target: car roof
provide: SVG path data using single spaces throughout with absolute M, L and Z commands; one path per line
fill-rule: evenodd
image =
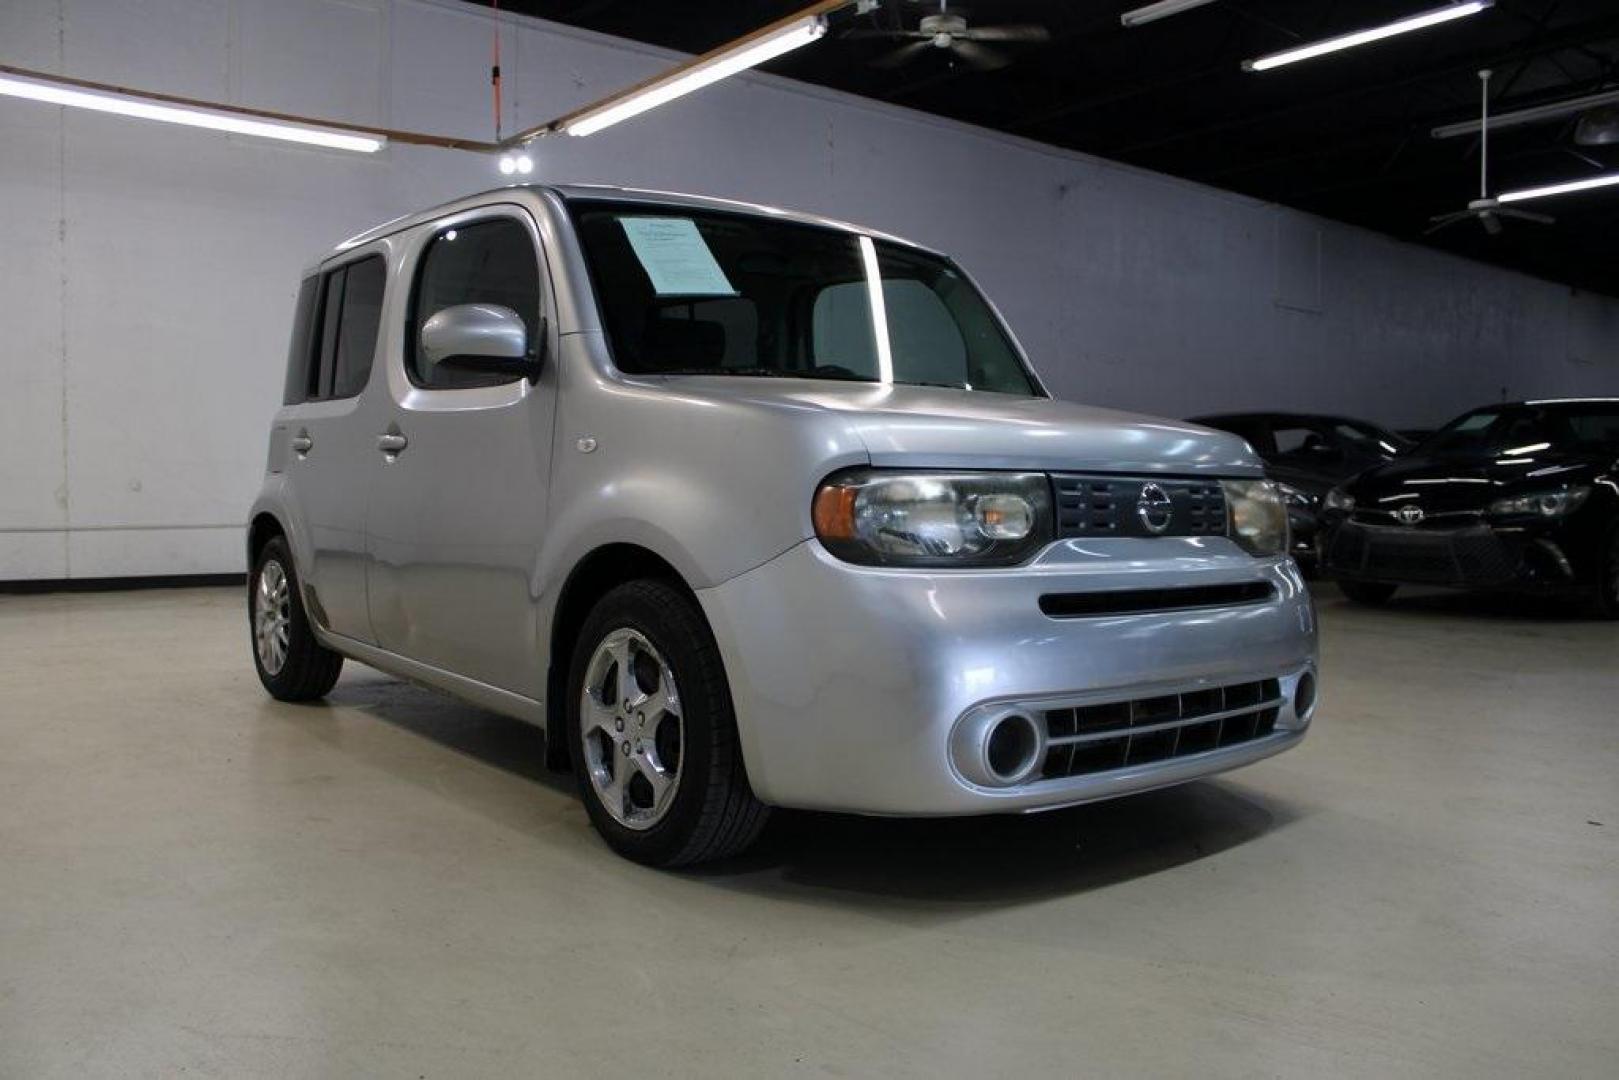
M 519 189 L 548 193 L 566 202 L 599 201 L 642 203 L 651 206 L 668 206 L 729 213 L 741 213 L 868 236 L 934 254 L 940 253 L 902 237 L 836 219 L 760 204 L 718 197 L 589 183 L 543 184 L 531 183 L 507 185 L 468 195 L 387 221 L 344 240 L 322 255 L 321 263 L 387 236 L 434 220 L 446 214 L 487 205 L 491 197 Z
M 1191 418 L 1193 422 L 1204 423 L 1255 421 L 1288 422 L 1336 422 L 1341 421 L 1378 426 L 1367 421 L 1330 414 L 1287 412 L 1259 411 L 1255 412 L 1208 414 Z

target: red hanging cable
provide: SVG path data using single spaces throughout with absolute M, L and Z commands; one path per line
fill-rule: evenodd
M 500 50 L 500 27 L 498 17 L 498 0 L 492 0 L 491 4 L 494 14 L 493 58 L 491 73 L 493 92 L 493 100 L 495 139 L 497 143 L 501 141 L 502 123 Z

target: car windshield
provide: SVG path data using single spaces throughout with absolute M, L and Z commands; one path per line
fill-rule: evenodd
M 1428 438 L 1414 451 L 1424 456 L 1458 459 L 1471 458 L 1522 457 L 1545 453 L 1619 453 L 1619 401 L 1609 402 L 1569 402 L 1544 405 L 1526 404 L 1484 408 L 1462 415 Z
M 951 261 L 896 243 L 870 239 L 844 230 L 778 220 L 755 214 L 714 212 L 680 206 L 575 200 L 571 207 L 616 365 L 627 373 L 805 378 L 899 383 L 1032 396 L 1041 394 L 990 306 Z M 882 289 L 873 288 L 869 272 L 875 266 Z
M 1384 457 L 1393 457 L 1411 446 L 1410 441 L 1394 433 L 1363 421 L 1348 419 L 1338 419 L 1334 421 L 1334 429 L 1342 439 L 1358 451 Z

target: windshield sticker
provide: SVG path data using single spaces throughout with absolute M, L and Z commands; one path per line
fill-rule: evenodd
M 738 295 L 714 257 L 691 218 L 625 217 L 619 220 L 636 255 L 649 277 L 657 296 L 720 296 L 733 297 Z

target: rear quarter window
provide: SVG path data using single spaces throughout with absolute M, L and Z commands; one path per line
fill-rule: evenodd
M 318 276 L 309 276 L 301 282 L 296 299 L 283 398 L 283 405 L 294 405 L 306 401 L 310 396 L 314 353 L 312 337 L 318 298 L 319 280 Z

